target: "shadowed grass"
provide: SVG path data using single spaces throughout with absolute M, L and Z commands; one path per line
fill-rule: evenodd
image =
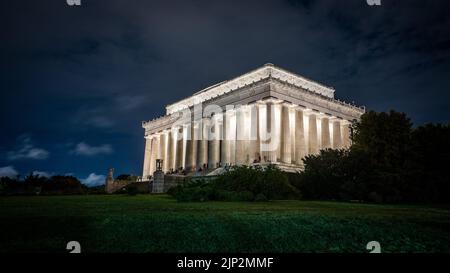
M 0 243 L 2 252 L 65 252 L 66 242 L 73 240 L 80 241 L 83 252 L 265 252 L 367 252 L 365 248 L 367 242 L 374 240 L 381 242 L 382 252 L 450 252 L 450 212 L 449 208 L 399 205 L 380 205 L 308 201 L 235 202 L 179 203 L 165 195 L 141 195 L 135 196 L 102 195 L 96 196 L 10 197 L 0 198 Z

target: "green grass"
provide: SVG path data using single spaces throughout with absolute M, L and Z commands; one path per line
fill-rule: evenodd
M 373 240 L 379 241 L 383 252 L 450 252 L 450 208 L 398 205 L 378 205 L 330 202 L 300 201 L 275 201 L 263 203 L 229 202 L 179 203 L 165 195 L 143 195 L 133 196 L 107 195 L 90 196 L 18 197 L 0 197 L 0 252 L 65 252 L 66 242 L 73 240 L 79 241 L 84 252 L 267 252 L 366 252 L 366 243 Z

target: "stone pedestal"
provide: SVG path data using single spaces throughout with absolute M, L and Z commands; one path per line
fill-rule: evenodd
M 153 173 L 153 180 L 152 193 L 163 193 L 164 191 L 164 172 L 160 170 L 158 170 Z

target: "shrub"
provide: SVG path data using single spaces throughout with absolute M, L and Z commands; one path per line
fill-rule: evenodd
M 361 121 L 354 124 L 352 136 L 353 143 L 349 150 L 323 150 L 317 155 L 308 155 L 303 160 L 305 168 L 301 173 L 290 177 L 291 183 L 297 187 L 306 199 L 345 200 L 360 200 L 380 203 L 417 202 L 450 202 L 450 172 L 448 172 L 448 163 L 450 159 L 450 125 L 430 124 L 413 128 L 409 119 L 405 114 L 392 111 L 388 113 L 378 113 L 371 111 L 362 116 Z
M 376 192 L 370 192 L 368 196 L 368 200 L 372 202 L 378 203 L 382 203 L 383 201 L 383 199 L 381 195 L 380 195 Z
M 256 195 L 254 201 L 257 202 L 264 202 L 268 201 L 267 197 L 264 194 L 260 193 Z
M 241 192 L 237 192 L 236 195 L 236 200 L 234 201 L 254 201 L 254 194 L 252 192 L 248 191 L 243 191 Z
M 126 188 L 126 193 L 131 196 L 134 196 L 138 194 L 138 189 L 136 185 L 130 184 L 132 185 L 128 185 Z
M 175 197 L 178 201 L 183 202 L 201 202 L 211 200 L 211 196 L 213 195 L 213 191 L 212 186 L 207 181 L 203 180 L 197 180 L 193 181 L 189 181 L 185 183 L 177 185 L 177 186 L 172 188 L 168 193 Z
M 300 197 L 299 191 L 289 183 L 288 177 L 275 166 L 269 166 L 264 170 L 259 167 L 238 166 L 233 168 L 229 171 L 219 176 L 214 180 L 206 181 L 202 180 L 198 181 L 191 181 L 173 188 L 168 192 L 178 200 L 185 202 L 214 200 L 227 201 L 255 201 L 257 196 L 259 196 L 259 200 L 263 201 L 271 199 L 291 199 Z

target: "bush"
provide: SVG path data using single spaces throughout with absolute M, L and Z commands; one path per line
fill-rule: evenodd
M 126 188 L 126 193 L 131 196 L 133 196 L 137 195 L 139 190 L 138 189 L 136 185 L 130 184 L 132 185 L 128 185 Z
M 254 201 L 257 202 L 264 202 L 268 201 L 267 197 L 264 194 L 260 193 L 256 195 Z
M 411 202 L 446 203 L 450 202 L 450 172 L 448 172 L 448 163 L 450 159 L 450 125 L 428 124 L 413 129 L 410 121 L 405 114 L 392 111 L 388 113 L 378 113 L 371 111 L 362 116 L 361 121 L 353 125 L 353 145 L 347 150 L 323 150 L 317 155 L 308 155 L 303 160 L 305 168 L 302 172 L 290 177 L 291 183 L 299 189 L 305 198 L 310 199 L 339 200 L 359 200 L 380 203 L 384 202 L 388 203 Z
M 277 168 L 273 166 L 269 166 L 264 170 L 259 167 L 253 167 L 242 166 L 232 168 L 231 170 L 208 182 L 203 180 L 199 181 L 191 181 L 182 185 L 172 188 L 168 193 L 173 196 L 179 201 L 185 202 L 214 200 L 225 201 L 255 201 L 257 196 L 259 201 L 265 201 L 271 199 L 291 199 L 300 197 L 299 191 L 289 183 L 287 176 Z
M 209 183 L 204 180 L 196 180 L 194 181 L 189 181 L 183 184 L 180 184 L 173 188 L 169 191 L 167 193 L 175 197 L 178 201 L 183 202 L 201 202 L 211 200 L 211 196 L 214 194 L 212 187 Z
M 254 201 L 254 194 L 252 192 L 248 191 L 243 191 L 241 192 L 237 192 L 236 196 L 236 200 L 234 201 Z
M 49 178 L 37 175 L 31 173 L 22 180 L 15 178 L 13 179 L 5 177 L 0 177 L 0 195 L 46 195 L 83 194 L 87 193 L 88 188 L 84 185 L 76 178 L 72 176 L 66 176 L 56 175 Z
M 368 196 L 368 200 L 372 202 L 378 203 L 382 203 L 383 202 L 383 198 L 378 193 L 374 192 L 370 192 Z

